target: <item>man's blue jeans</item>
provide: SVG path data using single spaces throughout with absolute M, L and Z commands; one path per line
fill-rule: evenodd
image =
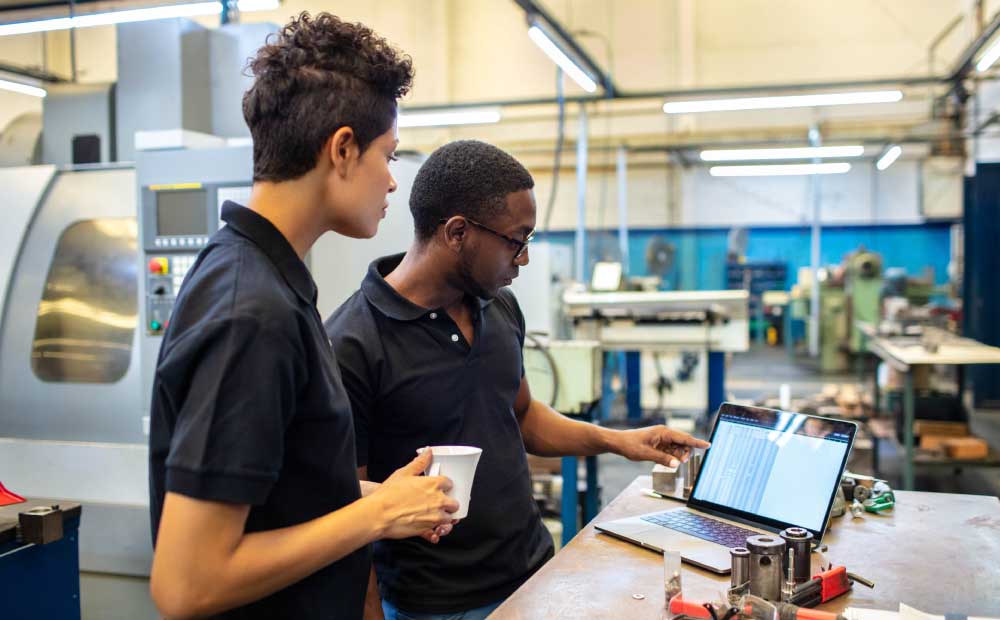
M 382 604 L 385 620 L 483 620 L 497 608 L 504 601 L 499 601 L 493 604 L 461 612 L 441 614 L 426 613 L 418 612 L 408 612 L 397 608 L 390 602 L 383 600 Z

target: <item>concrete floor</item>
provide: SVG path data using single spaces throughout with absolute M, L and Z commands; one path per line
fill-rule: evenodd
M 730 398 L 755 399 L 768 395 L 776 395 L 779 383 L 790 383 L 793 397 L 819 392 L 825 383 L 857 382 L 857 374 L 823 375 L 804 358 L 791 362 L 782 348 L 763 347 L 754 349 L 747 353 L 734 355 L 727 370 L 726 387 Z M 1000 496 L 1000 468 L 966 468 L 959 472 L 952 468 L 917 469 L 916 489 L 927 491 L 977 494 Z M 607 503 L 621 492 L 636 476 L 650 473 L 651 466 L 644 463 L 633 463 L 612 454 L 599 457 L 600 479 L 603 503 Z M 973 432 L 986 439 L 994 447 L 1000 447 L 1000 411 L 974 411 L 970 421 Z M 900 459 L 896 447 L 882 441 L 880 451 L 882 475 L 894 485 L 899 485 Z M 849 462 L 849 468 L 856 473 L 870 474 L 870 454 L 859 453 Z

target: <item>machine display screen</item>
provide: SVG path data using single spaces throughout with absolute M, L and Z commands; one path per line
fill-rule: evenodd
M 160 191 L 156 193 L 156 208 L 157 236 L 202 235 L 207 234 L 206 194 L 204 190 Z

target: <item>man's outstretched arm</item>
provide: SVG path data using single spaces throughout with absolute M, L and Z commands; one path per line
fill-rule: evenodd
M 514 406 L 514 412 L 518 419 L 526 449 L 529 453 L 541 456 L 590 456 L 609 452 L 618 454 L 634 461 L 650 461 L 672 467 L 687 459 L 694 448 L 708 448 L 709 443 L 695 438 L 688 434 L 659 425 L 630 430 L 615 430 L 568 418 L 545 404 L 532 398 L 526 377 L 522 377 L 518 394 Z

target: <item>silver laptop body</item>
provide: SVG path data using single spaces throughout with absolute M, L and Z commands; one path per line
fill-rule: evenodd
M 724 403 L 720 409 L 700 471 L 686 506 L 595 524 L 597 530 L 658 552 L 670 550 L 679 552 L 684 561 L 721 574 L 729 573 L 731 564 L 729 548 L 744 545 L 746 536 L 779 532 L 788 527 L 802 527 L 810 531 L 817 542 L 822 539 L 836 492 L 852 446 L 857 427 L 856 423 L 795 413 Z

